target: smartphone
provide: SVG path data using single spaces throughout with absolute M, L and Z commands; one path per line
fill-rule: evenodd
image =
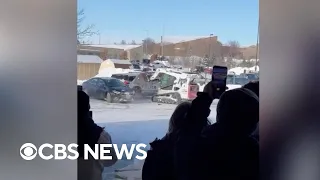
M 222 94 L 222 93 L 226 91 L 226 83 L 228 71 L 228 68 L 223 66 L 213 66 L 212 73 L 212 84 L 213 88 L 215 91 L 215 98 L 218 99 L 219 99 Z

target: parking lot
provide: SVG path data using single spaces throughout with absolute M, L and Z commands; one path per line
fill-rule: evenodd
M 91 99 L 90 102 L 94 120 L 98 123 L 110 123 L 140 121 L 147 121 L 164 120 L 168 121 L 176 106 L 171 104 L 162 104 L 154 103 L 149 99 L 142 99 L 136 100 L 131 103 L 108 103 L 101 100 Z M 211 107 L 211 113 L 209 118 L 214 121 L 215 119 L 215 108 L 217 103 L 218 102 L 214 101 Z
M 122 144 L 143 143 L 147 144 L 152 141 L 157 137 L 159 138 L 163 137 L 167 130 L 170 117 L 176 106 L 177 105 L 152 103 L 150 99 L 146 99 L 136 100 L 132 103 L 110 103 L 100 100 L 91 99 L 91 106 L 93 113 L 93 118 L 100 126 L 105 127 L 105 130 L 109 132 L 112 137 L 112 142 L 119 145 Z M 134 161 L 124 159 L 119 161 L 113 166 L 105 169 L 104 175 L 105 179 L 112 179 L 115 170 L 123 168 L 134 163 Z M 217 102 L 214 101 L 211 110 L 210 120 L 214 122 L 215 120 L 215 110 Z

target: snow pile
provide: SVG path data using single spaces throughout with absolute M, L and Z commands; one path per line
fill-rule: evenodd
M 249 68 L 241 67 L 235 67 L 237 68 L 233 68 L 228 71 L 228 73 L 235 73 L 236 75 L 240 75 L 240 74 L 244 73 L 244 70 L 247 71 L 249 70 Z
M 239 75 L 245 72 L 245 71 L 248 72 L 255 72 L 255 68 L 256 68 L 258 73 L 259 69 L 259 66 L 254 66 L 250 68 L 244 67 L 239 67 L 233 68 L 228 71 L 228 73 L 236 73 L 234 74 Z
M 129 69 L 115 68 L 106 68 L 104 69 L 100 72 L 100 73 L 95 76 L 96 77 L 110 77 L 113 75 L 111 74 L 124 73 L 128 73 L 133 71 Z
M 254 70 L 259 71 L 259 66 L 254 66 L 248 69 L 251 71 L 256 71 Z M 256 68 L 256 69 L 255 70 L 255 68 Z
M 167 61 L 162 61 L 163 64 L 168 67 L 171 67 L 171 64 Z
M 83 85 L 81 84 L 87 80 L 77 80 L 77 85 Z
M 161 61 L 157 60 L 152 63 L 153 65 L 160 64 L 161 64 L 167 67 L 171 67 L 171 64 L 167 61 Z

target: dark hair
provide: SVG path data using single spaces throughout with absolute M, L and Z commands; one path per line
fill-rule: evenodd
M 83 116 L 89 113 L 90 108 L 89 97 L 86 93 L 82 91 L 78 91 L 78 104 L 77 102 L 78 110 L 78 116 Z
M 259 97 L 259 81 L 252 81 L 248 83 L 243 86 L 243 88 L 246 88 L 252 91 Z
M 169 122 L 169 126 L 167 134 L 170 134 L 178 131 L 182 128 L 185 127 L 186 120 L 186 116 L 191 107 L 191 103 L 189 102 L 182 102 L 177 106 L 172 115 Z M 210 125 L 211 124 L 209 120 L 207 120 L 206 125 Z

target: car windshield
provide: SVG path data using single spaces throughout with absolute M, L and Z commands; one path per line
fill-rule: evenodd
M 121 81 L 117 79 L 107 79 L 106 81 L 109 86 L 114 87 L 121 87 L 126 85 Z

